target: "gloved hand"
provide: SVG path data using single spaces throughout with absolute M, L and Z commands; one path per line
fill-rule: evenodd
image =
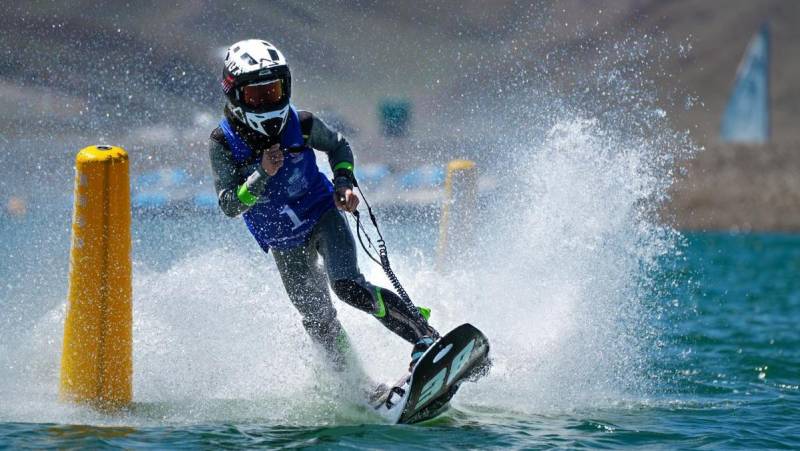
M 274 176 L 283 165 L 284 161 L 284 155 L 279 144 L 275 144 L 262 153 L 261 166 L 269 176 Z
M 352 174 L 348 171 L 345 173 L 336 171 L 337 173 L 333 180 L 334 190 L 334 200 L 337 208 L 348 212 L 352 212 L 356 210 L 360 200 L 356 194 L 353 191 L 354 184 Z

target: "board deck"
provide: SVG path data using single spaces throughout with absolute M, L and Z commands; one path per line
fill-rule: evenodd
M 490 364 L 488 359 L 489 345 L 487 338 L 476 328 L 470 324 L 462 324 L 435 342 L 420 359 L 412 372 L 390 387 L 374 401 L 374 409 L 391 422 L 401 424 L 417 423 L 436 417 L 445 411 L 462 382 L 469 379 L 476 379 L 487 372 Z

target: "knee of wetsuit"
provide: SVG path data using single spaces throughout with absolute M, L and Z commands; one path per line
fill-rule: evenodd
M 373 313 L 376 307 L 374 299 L 369 290 L 365 287 L 352 280 L 346 279 L 336 280 L 333 284 L 333 290 L 340 299 L 352 306 L 369 313 Z

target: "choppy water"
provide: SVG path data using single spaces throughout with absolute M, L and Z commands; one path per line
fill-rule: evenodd
M 134 222 L 134 407 L 127 413 L 111 416 L 57 402 L 58 369 L 65 304 L 69 221 L 68 208 L 34 208 L 26 221 L 3 218 L 0 275 L 0 446 L 238 447 L 247 445 L 394 448 L 534 447 L 577 446 L 617 448 L 631 446 L 740 448 L 800 446 L 800 360 L 798 322 L 800 318 L 800 237 L 793 235 L 678 234 L 655 215 L 672 181 L 675 136 L 668 132 L 644 136 L 608 129 L 596 121 L 576 119 L 556 122 L 529 155 L 523 152 L 497 190 L 479 201 L 478 236 L 467 244 L 453 271 L 444 275 L 433 270 L 437 210 L 380 211 L 396 270 L 414 300 L 433 309 L 432 323 L 444 331 L 469 320 L 491 339 L 494 368 L 486 378 L 462 388 L 449 414 L 423 426 L 389 426 L 359 407 L 357 388 L 325 372 L 285 295 L 272 260 L 256 247 L 240 221 L 214 216 L 136 218 Z M 370 316 L 336 303 L 366 373 L 377 380 L 393 380 L 404 370 L 409 345 L 390 335 Z M 369 279 L 387 284 L 379 268 L 362 263 Z
M 423 292 L 425 285 L 438 286 L 438 297 L 455 285 L 433 281 L 436 275 L 413 262 L 415 278 L 404 275 L 411 292 L 432 306 L 441 326 L 469 319 L 485 329 L 493 341 L 497 365 L 492 375 L 476 385 L 465 386 L 452 411 L 436 421 L 420 426 L 384 426 L 343 397 L 315 383 L 315 368 L 309 358 L 296 358 L 293 351 L 310 347 L 283 296 L 270 260 L 248 249 L 250 242 L 238 223 L 201 217 L 177 219 L 148 218 L 135 220 L 135 366 L 136 404 L 130 412 L 112 417 L 56 403 L 65 274 L 66 245 L 52 238 L 28 253 L 13 254 L 34 236 L 43 236 L 43 223 L 27 229 L 17 222 L 3 221 L 2 341 L 0 347 L 0 446 L 119 447 L 273 446 L 304 447 L 428 448 L 578 446 L 618 448 L 632 446 L 739 448 L 795 448 L 800 446 L 800 283 L 800 235 L 693 233 L 678 241 L 670 257 L 659 260 L 645 322 L 615 312 L 616 321 L 630 320 L 649 335 L 640 344 L 631 344 L 622 327 L 601 311 L 594 312 L 628 344 L 614 344 L 573 304 L 567 298 L 528 300 L 528 305 L 492 293 L 493 287 L 469 295 L 461 293 L 440 303 Z M 390 378 L 400 370 L 408 350 L 365 317 L 338 306 L 369 372 L 376 378 Z M 237 279 L 225 275 L 225 268 L 255 260 L 264 264 L 264 273 Z M 399 222 L 388 225 L 391 240 L 402 241 L 403 231 L 432 232 L 434 228 Z M 581 297 L 590 310 L 611 308 Z M 479 298 L 483 316 L 474 312 L 470 297 Z M 57 237 L 66 238 L 66 228 L 48 226 Z M 173 245 L 169 258 L 164 258 L 163 242 Z M 541 291 L 533 274 L 528 289 Z M 232 236 L 219 242 L 219 236 L 233 228 Z M 497 313 L 512 307 L 510 317 Z M 471 287 L 463 279 L 454 286 Z M 429 259 L 420 249 L 418 258 Z

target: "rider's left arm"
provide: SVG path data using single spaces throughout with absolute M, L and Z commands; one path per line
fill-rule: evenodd
M 352 178 L 352 174 L 354 166 L 354 159 L 352 150 L 350 144 L 342 134 L 332 129 L 320 119 L 311 113 L 306 111 L 299 111 L 302 132 L 308 146 L 328 154 L 329 163 L 335 177 L 342 175 Z
M 335 131 L 321 120 L 309 112 L 299 111 L 302 133 L 308 146 L 326 153 L 333 173 L 334 196 L 337 206 L 346 211 L 355 211 L 359 202 L 358 196 L 353 193 L 355 178 L 353 173 L 354 167 L 354 160 L 352 150 L 348 142 L 341 133 Z

